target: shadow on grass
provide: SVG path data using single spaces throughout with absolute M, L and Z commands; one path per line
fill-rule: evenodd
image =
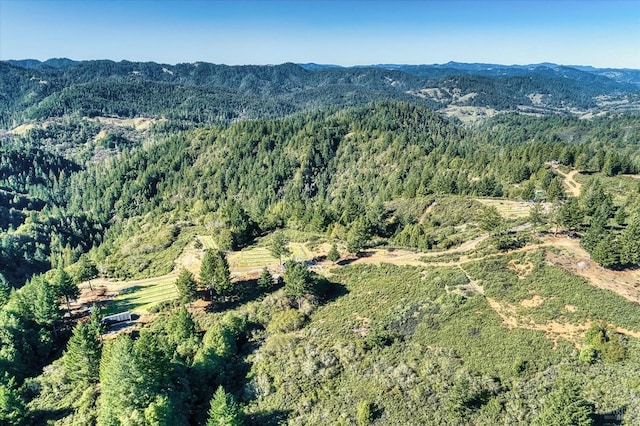
M 105 309 L 102 315 L 109 315 L 121 312 L 131 311 L 140 306 L 142 304 L 133 303 L 128 299 L 115 299 L 109 301 L 105 303 Z
M 234 309 L 244 304 L 258 299 L 269 293 L 277 290 L 283 286 L 279 282 L 270 288 L 266 290 L 258 286 L 257 279 L 234 282 L 234 288 L 236 295 L 225 298 L 219 298 L 215 296 L 212 301 L 209 291 L 200 294 L 204 296 L 204 299 L 212 302 L 207 308 L 207 312 L 217 312 Z

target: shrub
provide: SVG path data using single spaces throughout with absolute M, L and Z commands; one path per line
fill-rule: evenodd
M 286 333 L 298 330 L 304 325 L 306 318 L 301 312 L 295 309 L 288 309 L 274 314 L 267 327 L 267 331 L 271 333 Z

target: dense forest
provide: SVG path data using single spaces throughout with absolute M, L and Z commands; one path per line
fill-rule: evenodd
M 0 127 L 13 127 L 26 120 L 37 120 L 74 114 L 82 116 L 163 117 L 171 120 L 213 124 L 225 124 L 237 119 L 279 117 L 297 112 L 329 107 L 339 108 L 362 105 L 377 100 L 399 100 L 440 108 L 444 99 L 425 95 L 425 89 L 435 88 L 457 94 L 456 100 L 450 99 L 445 103 L 493 108 L 497 110 L 515 110 L 521 107 L 533 107 L 542 111 L 571 111 L 598 108 L 637 108 L 640 94 L 640 79 L 628 70 L 617 70 L 613 74 L 627 77 L 615 81 L 592 70 L 587 71 L 551 65 L 524 67 L 498 67 L 499 73 L 492 67 L 471 70 L 461 67 L 416 66 L 394 67 L 375 66 L 346 68 L 285 64 L 273 66 L 231 66 L 202 63 L 172 65 L 134 62 L 49 60 L 45 62 L 29 61 L 0 62 L 1 115 Z
M 638 96 L 632 74 L 617 82 L 593 71 L 544 66 L 498 73 L 477 66 L 348 68 L 287 64 L 269 67 L 231 67 L 201 63 L 171 66 L 146 63 L 53 60 L 1 62 L 2 108 L 0 167 L 0 418 L 2 424 L 116 425 L 359 424 L 636 424 L 640 421 L 638 371 L 640 329 L 636 272 L 640 259 L 640 117 L 632 110 L 599 110 L 598 96 Z M 496 116 L 466 124 L 437 112 L 443 102 L 414 94 L 433 86 L 449 93 L 475 93 L 468 104 L 502 110 Z M 547 91 L 547 114 L 529 114 L 518 108 L 530 94 Z M 133 313 L 133 324 L 110 325 L 109 314 Z

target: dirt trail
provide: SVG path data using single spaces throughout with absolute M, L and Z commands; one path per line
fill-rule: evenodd
M 582 184 L 576 181 L 574 178 L 578 171 L 574 169 L 567 173 L 562 172 L 559 168 L 557 164 L 550 164 L 553 169 L 555 173 L 563 177 L 565 187 L 571 195 L 575 197 L 579 197 L 581 193 Z

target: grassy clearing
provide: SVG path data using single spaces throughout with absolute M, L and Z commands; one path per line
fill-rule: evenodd
M 138 313 L 143 313 L 148 312 L 151 307 L 161 302 L 177 298 L 177 290 L 174 284 L 176 277 L 169 276 L 129 283 L 127 286 L 122 288 L 117 296 L 107 304 L 105 315 L 126 311 L 130 311 Z
M 240 272 L 252 269 L 261 268 L 268 266 L 274 266 L 278 264 L 279 260 L 275 258 L 271 255 L 266 247 L 257 246 L 245 249 L 239 252 L 233 252 L 228 255 L 229 266 L 232 271 Z M 301 243 L 289 243 L 288 247 L 293 252 L 291 256 L 282 258 L 283 262 L 290 259 L 294 259 L 299 261 L 312 259 L 313 255 L 305 245 Z
M 201 242 L 204 249 L 218 249 L 218 245 L 216 243 L 214 239 L 211 235 L 197 235 L 198 240 Z
M 530 212 L 531 204 L 530 202 L 508 200 L 496 199 L 488 199 L 484 198 L 475 200 L 487 206 L 494 207 L 497 209 L 501 216 L 507 219 L 520 219 L 528 217 Z M 550 203 L 544 203 L 545 210 L 550 209 Z
M 278 263 L 278 259 L 275 259 L 269 252 L 267 248 L 261 247 L 251 247 L 253 248 L 246 249 L 239 252 L 233 252 L 228 254 L 228 260 L 230 268 L 233 271 L 247 269 L 260 268 L 266 266 L 274 265 Z
M 637 194 L 640 190 L 640 180 L 635 177 L 624 175 L 611 177 L 607 177 L 601 174 L 593 175 L 588 175 L 579 173 L 574 176 L 574 178 L 577 182 L 583 185 L 588 185 L 590 180 L 596 178 L 602 183 L 604 190 L 608 193 L 613 195 L 614 204 L 621 205 L 627 200 L 630 194 Z
M 305 244 L 299 243 L 289 243 L 288 247 L 292 253 L 292 257 L 296 260 L 308 260 L 313 257 L 310 251 L 306 248 Z

